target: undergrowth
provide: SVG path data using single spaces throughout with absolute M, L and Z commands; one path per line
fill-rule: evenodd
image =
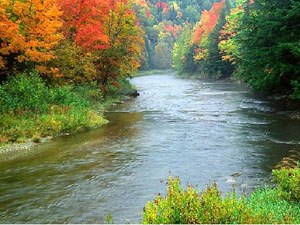
M 297 166 L 296 168 L 282 168 L 273 171 L 275 187 L 267 187 L 255 190 L 249 197 L 244 196 L 240 197 L 236 196 L 235 192 L 231 193 L 227 193 L 226 197 L 223 197 L 216 184 L 206 187 L 208 188 L 200 193 L 190 185 L 184 191 L 180 185 L 180 179 L 169 177 L 167 192 L 165 197 L 159 195 L 155 197 L 154 201 L 148 202 L 144 209 L 143 220 L 143 224 L 264 224 L 268 223 L 283 224 L 300 224 L 300 204 L 299 200 L 300 180 L 300 170 Z
M 96 105 L 100 105 L 104 103 L 104 98 L 102 93 L 95 85 L 83 86 L 58 86 L 52 87 L 48 86 L 36 72 L 31 72 L 28 74 L 22 74 L 9 78 L 5 83 L 0 86 L 0 145 L 16 142 L 22 143 L 29 139 L 38 142 L 39 138 L 50 136 L 55 136 L 62 133 L 71 133 L 101 126 L 107 122 L 102 115 L 93 110 Z

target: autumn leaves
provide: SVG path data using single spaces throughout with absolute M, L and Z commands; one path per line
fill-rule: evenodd
M 60 82 L 83 83 L 95 81 L 101 86 L 116 84 L 120 78 L 125 78 L 139 67 L 139 59 L 143 46 L 143 33 L 138 25 L 136 16 L 132 9 L 131 3 L 126 0 L 65 0 L 61 1 L 53 0 L 30 0 L 22 1 L 0 0 L 0 72 L 2 79 L 9 74 L 19 72 L 25 69 L 36 69 L 42 74 L 52 79 L 59 78 Z
M 216 26 L 218 24 L 221 12 L 225 4 L 226 0 L 222 0 L 224 1 L 214 3 L 211 10 L 210 11 L 204 10 L 202 13 L 201 20 L 195 25 L 192 41 L 192 43 L 198 47 L 195 50 L 195 59 L 198 60 L 205 59 L 207 56 L 208 52 L 207 47 L 209 40 L 209 36 Z
M 39 0 L 19 1 L 1 0 L 0 5 L 0 41 L 1 45 L 0 52 L 0 69 L 5 69 L 11 72 L 12 68 L 16 64 L 28 62 L 34 63 L 39 67 L 51 59 L 55 58 L 55 54 L 53 48 L 57 45 L 59 40 L 62 39 L 62 35 L 57 31 L 61 28 L 62 24 L 60 19 L 61 13 L 57 6 L 53 0 L 47 0 L 43 1 Z

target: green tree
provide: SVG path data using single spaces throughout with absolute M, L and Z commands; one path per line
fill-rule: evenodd
M 241 46 L 242 59 L 241 61 L 242 77 L 254 87 L 258 90 L 266 91 L 270 93 L 290 93 L 297 97 L 298 85 L 300 81 L 300 30 L 300 2 L 295 0 L 255 0 L 255 4 L 248 4 L 242 28 L 238 36 Z
M 179 37 L 174 46 L 173 55 L 173 66 L 176 71 L 180 74 L 187 73 L 191 74 L 195 73 L 197 69 L 197 65 L 194 61 L 194 48 L 191 41 L 192 39 L 192 33 L 193 31 L 191 26 L 186 26 L 181 36 Z

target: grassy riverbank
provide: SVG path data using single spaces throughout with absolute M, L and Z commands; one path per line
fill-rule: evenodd
M 6 147 L 12 144 L 30 142 L 28 141 L 37 142 L 44 138 L 91 129 L 99 127 L 108 122 L 103 116 L 102 111 L 111 104 L 120 102 L 121 96 L 130 94 L 132 87 L 128 81 L 120 82 L 121 88 L 110 87 L 109 91 L 105 96 L 95 85 L 81 86 L 77 86 L 71 85 L 50 87 L 39 77 L 37 73 L 32 72 L 28 74 L 24 74 L 11 78 L 0 87 L 0 147 Z
M 200 193 L 190 185 L 184 191 L 180 186 L 180 182 L 179 178 L 169 178 L 167 193 L 165 197 L 158 195 L 153 202 L 149 202 L 144 209 L 143 224 L 235 224 L 264 224 L 268 223 L 283 224 L 300 224 L 300 170 L 298 166 L 297 168 L 286 168 L 273 171 L 273 180 L 275 187 L 268 186 L 264 188 L 255 190 L 249 197 L 237 197 L 235 193 L 227 193 L 226 197 L 223 197 L 216 184 L 210 186 L 204 191 Z

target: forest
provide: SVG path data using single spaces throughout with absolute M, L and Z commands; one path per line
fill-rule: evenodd
M 180 179 L 170 174 L 164 194 L 158 194 L 152 202 L 147 194 L 135 188 L 130 197 L 134 207 L 140 207 L 142 218 L 138 221 L 147 224 L 263 224 L 267 223 L 294 224 L 300 223 L 300 155 L 299 150 L 300 56 L 300 1 L 295 0 L 72 0 L 0 0 L 0 163 L 4 154 L 38 148 L 58 149 L 58 153 L 39 153 L 39 157 L 12 157 L 12 163 L 0 165 L 0 183 L 4 183 L 0 202 L 0 222 L 13 223 L 27 222 L 36 223 L 97 223 L 114 223 L 114 213 L 91 206 L 91 211 L 77 220 L 69 216 L 71 206 L 67 205 L 71 195 L 79 202 L 93 201 L 99 197 L 98 205 L 106 201 L 114 207 L 122 204 L 117 201 L 103 200 L 109 195 L 105 192 L 93 199 L 90 190 L 79 188 L 88 186 L 116 192 L 123 202 L 132 186 L 153 193 L 152 184 L 155 171 L 160 171 L 156 177 L 174 170 L 194 180 L 195 170 L 203 158 L 212 154 L 215 161 L 210 170 L 218 174 L 227 169 L 232 174 L 225 183 L 232 183 L 233 192 L 214 183 L 201 192 L 189 183 L 184 190 L 180 185 Z M 34 200 L 23 215 L 16 213 L 18 203 L 9 203 L 10 190 L 4 188 L 11 185 L 17 190 L 27 184 L 34 190 L 38 185 L 40 174 L 55 177 L 40 183 L 43 188 L 58 189 L 61 199 L 51 203 L 68 211 L 59 220 L 55 210 L 41 218 L 28 209 L 46 196 L 47 192 Z M 236 180 L 243 176 L 243 172 L 236 172 L 233 168 L 248 168 L 243 158 L 240 167 L 231 162 L 232 158 L 237 161 L 246 153 L 234 153 L 222 169 L 217 169 L 225 160 L 227 153 L 246 147 L 253 152 L 245 158 L 258 157 L 249 168 L 248 181 L 256 178 L 254 173 L 268 180 L 268 185 L 251 185 L 251 192 L 247 194 L 247 186 L 244 182 L 245 193 L 239 194 Z M 99 211 L 106 213 L 106 219 L 93 220 Z M 137 208 L 131 208 L 125 215 L 135 215 Z M 73 177 L 77 177 L 83 184 L 76 186 Z M 67 194 L 67 189 L 57 184 L 64 184 L 74 192 Z M 258 163 L 265 158 L 268 169 Z M 187 160 L 176 165 L 178 158 Z M 23 176 L 11 171 L 24 171 Z M 214 178 L 201 177 L 206 182 Z M 123 216 L 125 210 L 115 211 Z M 147 180 L 147 172 L 153 176 Z M 49 181 L 53 186 L 44 186 Z M 146 206 L 141 210 L 140 202 Z M 271 152 L 272 147 L 276 149 L 276 153 Z M 67 178 L 59 173 L 69 174 Z M 211 147 L 215 153 L 209 153 Z M 41 204 L 40 208 L 49 207 Z M 11 208 L 3 210 L 7 205 Z
M 202 13 L 200 21 L 192 28 L 187 27 L 184 31 L 184 33 L 177 41 L 174 50 L 174 67 L 179 73 L 198 74 L 202 74 L 202 76 L 220 79 L 232 76 L 243 80 L 256 90 L 271 94 L 278 94 L 291 99 L 299 99 L 299 45 L 300 35 L 298 22 L 300 14 L 298 1 L 290 1 L 238 0 L 233 4 L 227 1 L 223 1 L 219 3 L 215 3 L 211 9 Z

